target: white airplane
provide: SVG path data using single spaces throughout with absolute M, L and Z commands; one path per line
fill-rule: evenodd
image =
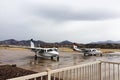
M 33 40 L 34 39 L 31 39 L 30 44 L 31 45 L 30 49 L 34 52 L 35 52 L 35 58 L 36 60 L 38 56 L 45 57 L 50 57 L 52 60 L 55 56 L 58 62 L 59 58 L 59 54 L 57 48 L 47 48 L 35 47 Z
M 102 52 L 99 50 L 95 49 L 91 48 L 93 49 L 85 49 L 83 52 L 85 57 L 86 56 L 88 55 L 89 57 L 89 55 L 92 56 L 96 56 L 97 55 L 102 56 Z
M 80 52 L 82 52 L 84 55 L 85 56 L 89 55 L 87 56 L 91 55 L 92 57 L 94 54 L 94 56 L 98 55 L 102 56 L 102 52 L 99 50 L 92 48 L 93 49 L 87 48 L 81 48 L 83 49 L 77 48 L 79 47 L 75 45 L 77 44 L 73 44 L 73 50 Z
M 82 50 L 76 46 L 75 42 L 73 45 L 73 50 L 76 51 L 81 52 Z

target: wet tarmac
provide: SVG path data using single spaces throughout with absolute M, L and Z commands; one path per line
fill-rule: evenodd
M 115 61 L 119 62 L 120 60 L 120 52 L 115 53 L 105 54 L 101 57 L 97 56 L 92 56 L 84 57 L 82 53 L 74 52 L 65 52 L 59 51 L 60 55 L 60 59 L 59 61 L 53 60 L 51 60 L 47 58 L 42 58 L 40 57 L 36 60 L 34 60 L 34 54 L 36 53 L 29 51 L 31 50 L 23 49 L 0 49 L 0 65 L 7 64 L 16 64 L 18 67 L 23 68 L 28 70 L 37 71 L 35 72 L 40 72 L 44 71 L 48 69 L 55 69 L 71 66 L 75 65 L 82 64 L 95 61 L 99 60 L 110 61 Z

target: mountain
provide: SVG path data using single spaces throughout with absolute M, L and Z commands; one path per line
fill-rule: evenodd
M 12 45 L 25 46 L 30 46 L 30 40 L 23 40 L 19 41 L 14 39 L 10 39 L 6 40 L 0 41 L 0 45 Z M 54 44 L 67 45 L 71 45 L 73 43 L 67 40 L 60 42 L 52 43 L 48 43 L 43 41 L 37 40 L 38 41 L 34 40 L 34 42 L 35 46 L 39 46 L 48 45 Z
M 25 46 L 30 46 L 30 40 L 24 40 L 18 41 L 14 39 L 10 39 L 6 40 L 0 41 L 0 45 L 12 45 Z M 40 44 L 45 44 L 45 42 L 38 40 L 39 41 L 34 41 L 35 45 Z
M 116 41 L 108 40 L 106 41 L 104 41 L 92 42 L 88 44 L 120 44 L 120 41 Z
M 7 39 L 9 40 L 0 41 L 0 45 L 13 45 L 18 44 L 18 41 L 17 41 L 13 39 Z
M 58 44 L 62 44 L 69 45 L 74 43 L 67 40 L 66 40 L 61 42 Z

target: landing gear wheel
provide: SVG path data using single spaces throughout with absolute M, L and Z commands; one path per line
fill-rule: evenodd
M 92 54 L 89 55 L 92 56 Z
M 88 54 L 88 56 L 91 56 L 93 54 Z
M 57 61 L 59 61 L 59 56 L 57 56 Z
M 102 54 L 99 55 L 102 57 Z
M 37 55 L 35 55 L 35 60 L 37 60 Z
M 85 56 L 86 56 L 85 52 L 84 55 Z
M 96 54 L 93 55 L 96 56 Z
M 52 55 L 51 60 L 53 60 L 53 56 Z

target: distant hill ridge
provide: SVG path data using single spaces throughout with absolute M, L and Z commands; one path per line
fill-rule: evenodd
M 10 39 L 6 40 L 0 41 L 0 45 L 17 45 L 20 46 L 18 45 L 23 46 L 30 46 L 30 40 L 23 40 L 19 41 L 14 39 Z M 73 42 L 66 40 L 60 42 L 50 43 L 39 40 L 34 40 L 34 42 L 36 46 L 43 45 L 49 45 L 47 44 L 51 45 L 50 44 L 56 45 L 54 44 L 61 45 L 72 45 L 73 43 Z M 120 41 L 116 41 L 108 40 L 106 41 L 102 41 L 87 43 L 90 44 L 120 44 Z M 79 42 L 78 44 L 80 44 Z
M 104 41 L 92 42 L 88 44 L 120 44 L 120 41 L 116 41 L 108 40 L 106 41 Z
M 60 42 L 60 44 L 72 44 L 74 43 L 67 40 L 64 41 Z
M 112 49 L 120 49 L 120 41 L 116 41 L 106 40 L 108 41 L 103 41 L 93 42 L 86 44 L 84 44 L 76 43 L 78 47 L 83 48 L 97 48 Z M 46 42 L 39 40 L 34 40 L 35 46 L 38 47 L 68 47 L 72 48 L 73 42 L 67 40 L 59 42 L 51 43 Z M 6 40 L 0 41 L 0 45 L 3 46 L 8 46 L 12 45 L 15 46 L 13 45 L 18 46 L 30 46 L 30 40 L 23 40 L 19 41 L 14 39 L 10 39 Z
M 26 46 L 30 46 L 30 40 L 23 40 L 19 41 L 14 39 L 10 39 L 6 40 L 0 41 L 0 45 L 19 45 Z M 54 43 L 50 43 L 39 40 L 34 40 L 35 45 L 41 44 L 39 45 L 46 44 L 61 44 L 62 45 L 73 44 L 73 43 L 67 40 L 60 42 Z

